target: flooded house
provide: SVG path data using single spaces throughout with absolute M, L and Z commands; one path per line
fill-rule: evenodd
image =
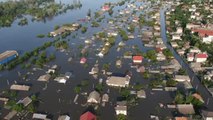
M 138 55 L 134 56 L 132 58 L 134 64 L 138 64 L 142 63 L 143 57 Z
M 32 101 L 32 99 L 31 98 L 27 96 L 28 97 L 26 97 L 23 99 L 18 101 L 17 104 L 22 103 L 24 106 L 25 107 L 29 105 Z
M 109 102 L 109 98 L 108 94 L 103 94 L 102 98 L 102 102 Z
M 116 66 L 121 67 L 122 63 L 123 62 L 119 59 L 120 60 L 116 60 Z
M 138 91 L 137 92 L 137 97 L 140 98 L 146 98 L 146 92 L 144 90 L 140 90 Z
M 63 115 L 59 116 L 58 120 L 70 120 L 70 117 L 67 115 Z
M 116 115 L 123 114 L 123 115 L 127 115 L 127 102 L 125 101 L 121 101 L 117 102 L 117 104 L 115 108 Z
M 68 78 L 62 75 L 60 76 L 55 78 L 54 81 L 58 81 L 56 82 L 61 83 L 65 84 L 68 79 Z
M 174 80 L 179 81 L 177 82 L 182 82 L 186 81 L 190 82 L 190 79 L 188 75 L 175 75 Z
M 96 115 L 89 111 L 86 112 L 80 116 L 80 120 L 97 120 L 97 119 Z
M 0 101 L 4 102 L 5 105 L 9 100 L 9 98 L 4 97 L 0 97 Z
M 44 74 L 46 75 L 41 75 L 38 79 L 38 81 L 45 81 L 45 82 L 50 80 L 51 76 L 50 74 Z
M 14 84 L 13 85 L 12 84 L 10 88 L 11 90 L 24 91 L 29 91 L 30 87 L 31 86 L 23 85 Z
M 35 113 L 33 113 L 32 119 L 36 119 L 45 120 L 49 120 L 51 119 L 47 118 L 47 114 Z
M 203 119 L 204 120 L 213 120 L 213 111 L 207 110 L 202 110 L 201 112 Z
M 99 71 L 99 69 L 97 65 L 96 64 L 93 68 L 92 66 L 91 72 L 90 70 L 89 74 L 93 75 L 98 73 Z
M 87 102 L 90 103 L 97 103 L 95 104 L 100 103 L 101 98 L 100 97 L 100 93 L 96 92 L 98 91 L 94 91 L 90 93 L 87 99 Z
M 129 86 L 130 78 L 131 77 L 127 75 L 123 77 L 118 76 L 114 76 L 108 77 L 107 81 L 106 79 L 106 84 L 110 86 L 119 87 L 125 87 Z
M 7 51 L 6 51 L 0 54 L 0 65 L 6 64 L 7 63 L 18 57 L 18 52 L 14 50 L 9 50 Z
M 63 75 L 68 79 L 72 76 L 72 72 L 67 72 Z
M 186 115 L 194 114 L 195 112 L 194 108 L 192 104 L 178 104 L 177 107 L 176 107 L 179 113 Z
M 6 120 L 11 120 L 17 113 L 17 111 L 13 110 L 7 114 L 4 118 Z
M 159 52 L 158 54 L 157 52 L 156 58 L 158 61 L 162 61 L 166 60 L 166 56 L 161 52 Z
M 84 56 L 83 58 L 80 59 L 80 63 L 83 64 L 85 64 L 87 60 Z
M 55 73 L 55 72 L 58 68 L 58 66 L 57 65 L 53 65 L 50 69 L 48 69 L 47 73 Z

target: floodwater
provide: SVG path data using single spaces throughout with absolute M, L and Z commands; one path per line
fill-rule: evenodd
M 19 92 L 18 98 L 22 98 L 32 94 L 37 94 L 41 102 L 36 112 L 47 113 L 52 119 L 57 120 L 58 116 L 62 114 L 67 114 L 71 116 L 72 120 L 78 120 L 80 115 L 89 107 L 85 106 L 82 106 L 87 100 L 86 96 L 80 95 L 76 105 L 73 101 L 76 95 L 73 89 L 76 85 L 80 84 L 82 80 L 89 79 L 89 87 L 82 88 L 82 92 L 89 92 L 93 91 L 93 85 L 98 84 L 98 79 L 94 79 L 91 75 L 88 74 L 91 69 L 97 60 L 99 61 L 99 70 L 105 62 L 111 64 L 109 71 L 117 73 L 123 73 L 129 70 L 132 72 L 133 76 L 130 83 L 132 85 L 138 82 L 146 86 L 148 85 L 149 81 L 143 78 L 141 74 L 137 73 L 135 68 L 130 68 L 131 59 L 122 59 L 123 64 L 121 68 L 116 68 L 115 63 L 117 57 L 121 57 L 125 51 L 129 50 L 134 51 L 128 46 L 137 45 L 141 51 L 145 51 L 152 48 L 145 48 L 139 37 L 126 42 L 127 46 L 116 53 L 117 45 L 121 40 L 119 36 L 115 44 L 104 58 L 100 58 L 95 55 L 96 49 L 99 48 L 98 44 L 102 44 L 101 41 L 97 41 L 94 46 L 89 46 L 88 67 L 85 67 L 79 63 L 80 58 L 79 55 L 80 53 L 78 47 L 80 45 L 84 45 L 84 40 L 80 39 L 80 37 L 90 37 L 95 33 L 106 27 L 107 20 L 104 19 L 99 28 L 88 28 L 88 31 L 82 35 L 80 30 L 71 34 L 68 38 L 70 40 L 69 44 L 70 46 L 69 51 L 71 52 L 64 53 L 57 51 L 52 47 L 47 49 L 47 53 L 55 53 L 57 59 L 47 64 L 49 66 L 56 64 L 60 66 L 59 72 L 63 74 L 68 71 L 73 71 L 73 76 L 68 80 L 66 84 L 60 84 L 52 80 L 47 83 L 43 82 L 38 82 L 37 78 L 45 73 L 49 67 L 44 67 L 44 69 L 32 73 L 35 74 L 30 74 L 27 81 L 18 76 L 17 70 L 23 75 L 32 70 L 33 69 L 21 69 L 19 65 L 15 70 L 0 73 L 0 90 L 2 91 L 9 88 L 7 81 L 11 84 L 16 82 L 22 84 L 28 84 L 32 86 L 30 92 Z M 37 38 L 36 34 L 46 34 L 54 29 L 54 25 L 63 25 L 61 24 L 76 22 L 78 19 L 85 18 L 85 17 L 89 8 L 93 12 L 106 2 L 116 2 L 113 0 L 82 0 L 82 9 L 71 10 L 66 13 L 57 16 L 45 22 L 29 22 L 27 26 L 18 26 L 16 20 L 11 28 L 4 28 L 0 29 L 0 52 L 10 49 L 18 50 L 21 54 L 43 44 L 44 42 L 54 40 L 51 38 Z M 167 109 L 158 107 L 160 102 L 164 104 L 172 102 L 171 93 L 167 92 L 159 91 L 154 92 L 150 95 L 151 91 L 148 87 L 146 90 L 148 98 L 139 100 L 139 105 L 128 107 L 128 120 L 146 120 L 150 119 L 150 114 L 159 115 L 159 114 L 163 117 L 170 116 L 173 114 Z M 116 118 L 114 107 L 116 102 L 116 98 L 119 97 L 119 89 L 111 88 L 104 84 L 105 85 L 103 93 L 107 93 L 108 89 L 110 89 L 110 103 L 106 103 L 105 108 L 100 105 L 96 113 L 101 120 L 115 120 Z M 8 112 L 0 108 L 2 114 L 1 119 Z M 71 63 L 66 62 L 70 56 L 74 57 Z M 74 1 L 63 0 L 64 3 L 69 4 Z M 103 78 L 104 82 L 106 80 L 106 76 L 100 76 L 97 78 Z M 26 120 L 32 119 L 30 115 L 26 117 Z M 72 38 L 73 34 L 77 34 L 77 38 Z M 115 10 L 121 8 L 116 6 Z M 136 36 L 139 32 L 134 32 Z M 105 18 L 110 17 L 107 14 Z

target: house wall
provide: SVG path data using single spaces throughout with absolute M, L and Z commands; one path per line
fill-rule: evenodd
M 121 110 L 116 110 L 116 115 L 122 114 L 127 115 L 127 111 Z
M 206 58 L 195 58 L 195 61 L 198 62 L 204 62 L 208 59 Z
M 6 58 L 7 59 L 5 59 L 1 61 L 0 60 L 0 65 L 5 64 L 16 58 L 18 56 L 15 54 L 11 56 Z
M 213 36 L 207 36 L 209 37 L 204 37 L 202 41 L 203 42 L 209 44 L 212 42 L 213 42 Z
M 195 59 L 193 57 L 187 57 L 187 61 L 191 62 Z

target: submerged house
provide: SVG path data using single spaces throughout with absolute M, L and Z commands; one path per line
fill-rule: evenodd
M 70 117 L 67 115 L 63 115 L 59 116 L 58 120 L 70 120 Z
M 1 65 L 5 64 L 9 62 L 17 57 L 18 57 L 18 55 L 17 51 L 11 50 L 7 50 L 9 51 L 6 51 L 0 54 L 0 65 Z
M 38 78 L 38 81 L 49 81 L 51 77 L 51 75 L 50 74 L 46 74 L 41 76 Z
M 88 111 L 80 116 L 80 120 L 97 120 L 96 115 L 95 115 L 92 113 Z
M 123 77 L 117 76 L 112 76 L 110 77 L 106 80 L 106 84 L 110 86 L 121 87 L 125 87 L 129 86 L 130 78 L 130 77 L 131 76 L 127 75 Z
M 123 115 L 127 115 L 127 102 L 125 101 L 121 101 L 117 102 L 116 108 L 115 106 L 116 115 L 123 114 Z
M 88 98 L 87 101 L 89 103 L 100 103 L 101 97 L 100 99 L 100 94 L 96 91 L 94 91 L 90 93 Z
M 30 87 L 31 86 L 24 85 L 20 85 L 15 84 L 11 85 L 10 89 L 12 90 L 25 91 L 29 91 Z

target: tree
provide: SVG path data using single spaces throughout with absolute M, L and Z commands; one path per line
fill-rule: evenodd
M 171 51 L 167 48 L 168 49 L 164 49 L 163 52 L 163 54 L 168 58 L 174 57 L 173 56 L 173 55 Z
M 175 98 L 175 103 L 179 104 L 183 104 L 185 102 L 184 97 L 184 95 L 179 91 L 177 91 Z
M 34 113 L 36 110 L 35 106 L 32 104 L 30 104 L 27 106 L 27 110 L 32 113 Z
M 151 60 L 154 61 L 156 61 L 157 56 L 156 55 L 156 51 L 154 50 L 148 50 L 146 54 L 146 57 Z
M 77 93 L 77 94 L 81 92 L 81 87 L 79 85 L 74 88 L 75 93 Z
M 117 116 L 117 120 L 127 120 L 126 116 L 122 114 L 120 114 Z
M 148 79 L 150 77 L 150 73 L 149 75 L 148 71 L 146 71 L 143 73 L 143 77 L 146 79 Z
M 16 112 L 20 112 L 24 109 L 24 105 L 20 103 L 19 104 L 15 104 L 12 108 L 12 109 L 18 111 Z
M 128 89 L 124 88 L 122 89 L 121 90 L 121 96 L 127 98 L 130 96 L 130 91 Z
M 108 69 L 109 71 L 110 65 L 111 64 L 105 64 L 107 63 L 103 64 L 103 69 L 107 71 Z
M 182 75 L 186 75 L 187 74 L 185 69 L 181 68 L 180 70 L 179 68 L 178 74 Z
M 174 79 L 170 79 L 166 81 L 166 86 L 171 87 L 173 87 L 177 85 L 177 81 L 173 80 Z
M 97 84 L 95 87 L 95 89 L 99 92 L 103 91 L 103 86 L 104 88 L 103 84 Z
M 83 33 L 87 32 L 87 27 L 82 27 L 81 30 L 82 34 Z

